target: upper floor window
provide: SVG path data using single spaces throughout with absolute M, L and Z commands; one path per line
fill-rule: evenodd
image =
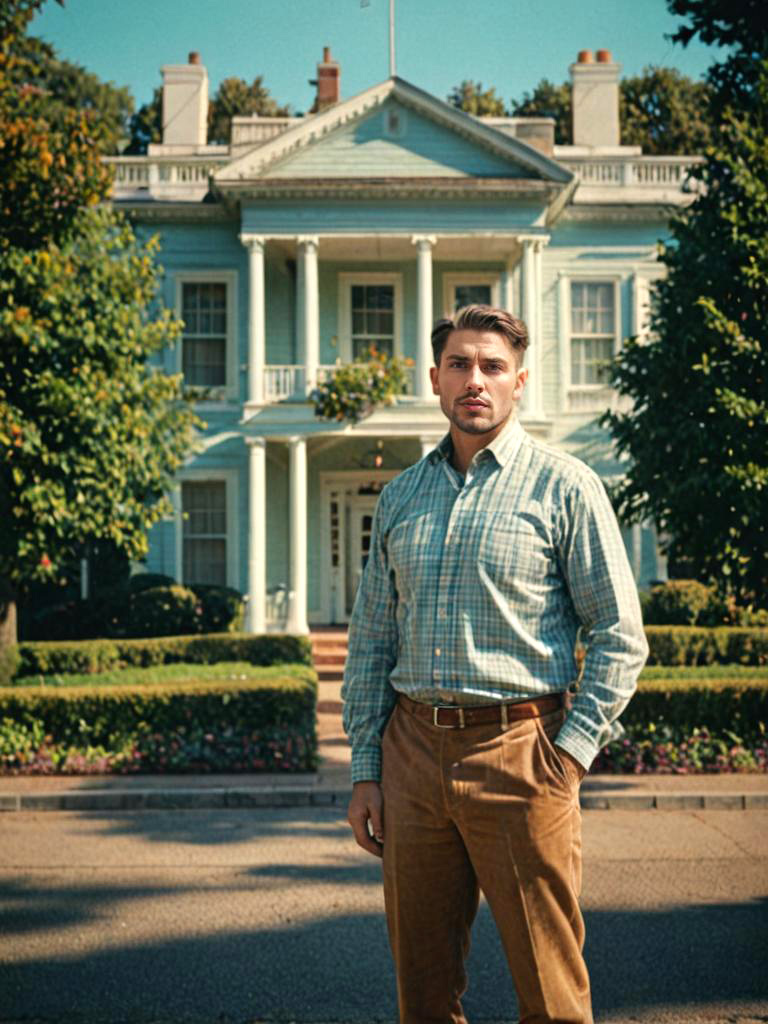
M 362 272 L 358 274 L 344 273 L 339 275 L 338 331 L 340 343 L 339 356 L 344 360 L 354 360 L 365 359 L 371 348 L 392 355 L 401 355 L 401 278 L 399 274 Z
M 209 272 L 188 272 L 178 275 L 176 283 L 177 291 L 176 303 L 177 313 L 184 323 L 178 368 L 183 373 L 185 386 L 208 389 L 208 397 L 214 399 L 233 398 L 237 397 L 237 371 L 235 317 L 235 289 L 236 275 L 232 272 L 213 271 Z
M 604 386 L 607 381 L 607 366 L 615 351 L 616 329 L 616 292 L 613 282 L 571 282 L 571 343 L 570 348 L 571 386 Z
M 182 287 L 182 305 L 181 314 L 184 325 L 182 356 L 182 367 L 186 384 L 197 387 L 226 386 L 227 303 L 226 286 L 224 282 L 183 282 Z

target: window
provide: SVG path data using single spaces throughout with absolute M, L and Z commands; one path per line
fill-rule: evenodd
M 227 584 L 227 505 L 226 480 L 206 480 L 197 482 L 184 481 L 181 486 L 182 516 L 182 579 L 185 584 Z
M 178 314 L 184 324 L 178 368 L 183 373 L 185 386 L 210 389 L 209 399 L 237 398 L 237 371 L 235 321 L 235 289 L 236 275 L 232 272 L 187 272 L 177 278 L 176 306 Z
M 391 355 L 401 355 L 400 335 L 401 311 L 401 279 L 399 274 L 388 273 L 382 274 L 374 273 L 348 274 L 340 274 L 339 311 L 338 333 L 340 340 L 340 357 L 344 360 L 354 360 L 365 359 L 371 347 Z
M 455 313 L 459 309 L 472 304 L 499 305 L 499 275 L 493 275 L 468 272 L 469 273 L 447 273 L 443 275 L 443 303 L 446 315 Z
M 616 333 L 615 287 L 612 282 L 571 282 L 571 349 L 570 353 L 571 373 L 571 386 L 605 386 L 607 364 L 614 354 Z

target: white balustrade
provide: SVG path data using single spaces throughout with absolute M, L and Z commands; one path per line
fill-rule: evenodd
M 560 159 L 560 163 L 578 177 L 584 186 L 617 187 L 637 186 L 643 188 L 665 190 L 673 189 L 682 190 L 692 168 L 704 160 L 700 157 L 690 156 L 648 157 L 623 158 L 611 157 L 602 158 Z
M 210 175 L 229 161 L 229 157 L 213 158 L 209 157 L 164 159 L 155 159 L 142 156 L 132 157 L 107 157 L 104 162 L 114 169 L 113 198 L 117 200 L 137 198 L 172 199 L 186 199 L 190 201 L 200 201 L 208 191 Z

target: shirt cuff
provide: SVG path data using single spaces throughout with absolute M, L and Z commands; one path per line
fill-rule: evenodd
M 381 782 L 381 751 L 379 746 L 372 748 L 362 748 L 357 750 L 353 748 L 351 761 L 351 780 L 353 785 L 358 782 L 369 781 Z
M 594 741 L 577 727 L 566 720 L 554 740 L 555 744 L 563 749 L 588 771 L 600 748 Z

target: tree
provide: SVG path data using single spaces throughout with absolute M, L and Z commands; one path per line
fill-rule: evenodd
M 569 84 L 556 85 L 543 78 L 531 93 L 525 93 L 520 101 L 512 100 L 511 111 L 512 115 L 517 117 L 534 116 L 554 117 L 555 121 L 555 144 L 570 144 L 572 136 L 571 88 Z
M 263 76 L 256 76 L 250 85 L 240 78 L 230 77 L 222 80 L 209 106 L 208 119 L 208 142 L 213 143 L 228 144 L 230 140 L 232 117 L 254 115 L 266 117 L 291 116 L 291 106 L 279 106 L 263 83 Z
M 503 100 L 496 95 L 494 87 L 484 90 L 480 82 L 464 80 L 459 86 L 455 87 L 447 98 L 448 102 L 455 107 L 474 116 L 504 116 L 506 112 Z
M 624 145 L 640 145 L 645 153 L 652 155 L 672 155 L 684 153 L 702 153 L 712 138 L 708 106 L 712 90 L 707 83 L 695 81 L 673 69 L 647 66 L 640 75 L 621 80 L 619 89 L 621 140 Z M 525 93 L 520 101 L 512 101 L 511 109 L 513 116 L 551 116 L 556 122 L 555 144 L 572 144 L 572 119 L 571 88 L 569 84 L 555 85 L 544 78 L 531 93 Z
M 207 139 L 209 143 L 228 144 L 230 140 L 232 116 L 257 115 L 267 117 L 291 115 L 291 106 L 280 106 L 270 95 L 268 90 L 263 84 L 262 76 L 257 76 L 250 85 L 242 79 L 235 77 L 224 78 L 209 104 Z M 162 87 L 154 90 L 152 101 L 141 106 L 130 122 L 130 140 L 126 152 L 130 154 L 146 153 L 148 144 L 162 141 Z
M 703 154 L 711 142 L 712 133 L 709 109 L 712 89 L 706 82 L 693 80 L 674 69 L 648 66 L 641 75 L 623 79 L 620 84 L 620 116 L 622 145 L 640 145 L 645 155 Z
M 701 581 L 714 580 L 721 591 L 764 607 L 768 593 L 768 137 L 768 39 L 761 57 L 754 54 L 752 28 L 736 34 L 734 27 L 753 5 L 747 0 L 734 0 L 726 6 L 705 0 L 675 0 L 669 5 L 676 14 L 716 12 L 723 30 L 710 27 L 706 41 L 735 45 L 734 54 L 709 74 L 714 89 L 726 82 L 728 103 L 718 94 L 724 117 L 705 165 L 697 173 L 701 183 L 695 202 L 672 221 L 672 240 L 660 253 L 668 275 L 656 290 L 652 320 L 653 338 L 647 345 L 631 339 L 613 365 L 613 386 L 635 404 L 630 412 L 605 415 L 619 452 L 631 460 L 616 494 L 619 511 L 625 522 L 653 519 L 672 558 L 686 562 Z M 745 107 L 732 105 L 743 96 Z
M 103 82 L 95 75 L 76 64 L 60 58 L 53 47 L 45 41 L 27 36 L 19 36 L 13 46 L 15 61 L 8 75 L 12 83 L 37 95 L 39 105 L 44 106 L 46 119 L 50 128 L 67 131 L 73 112 L 83 115 L 88 125 L 89 133 L 103 154 L 116 154 L 127 134 L 129 120 L 135 107 L 129 88 Z
M 180 323 L 155 304 L 159 271 L 154 262 L 158 242 L 139 243 L 125 219 L 104 205 L 111 179 L 101 168 L 98 146 L 88 132 L 88 118 L 80 111 L 66 111 L 57 102 L 47 122 L 47 93 L 27 84 L 19 70 L 28 48 L 19 39 L 42 0 L 5 0 L 0 55 L 0 487 L 0 645 L 15 641 L 15 598 L 33 581 L 61 581 L 64 566 L 94 540 L 110 541 L 133 559 L 147 552 L 147 529 L 170 510 L 166 495 L 174 473 L 190 449 L 198 420 L 182 392 L 180 378 L 153 371 L 149 357 L 179 336 Z

